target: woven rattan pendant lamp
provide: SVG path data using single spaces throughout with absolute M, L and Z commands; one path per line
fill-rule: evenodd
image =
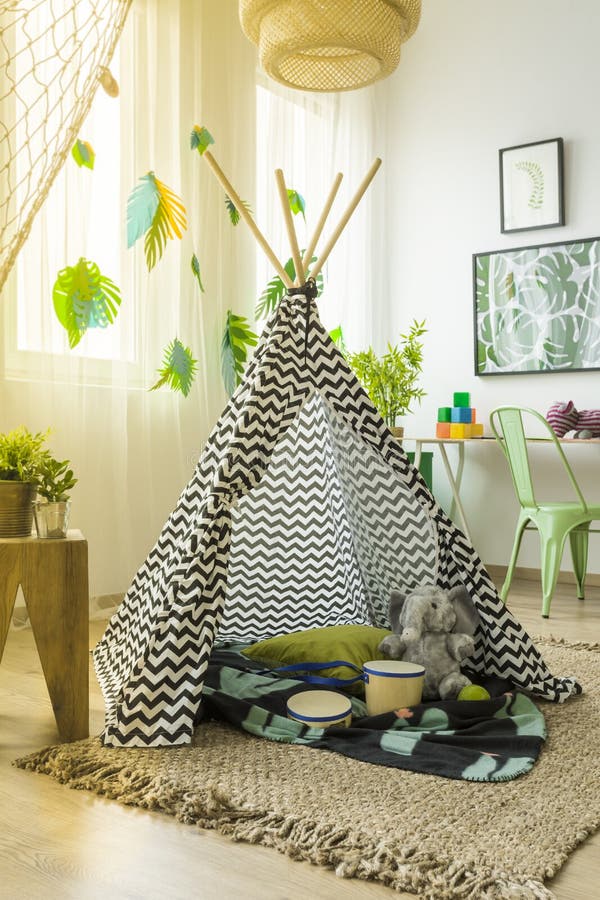
M 260 65 L 271 78 L 295 89 L 326 92 L 351 90 L 363 87 L 391 74 L 400 62 L 400 47 L 416 30 L 420 17 L 421 0 L 240 0 L 239 7 L 241 25 L 247 37 L 258 46 Z

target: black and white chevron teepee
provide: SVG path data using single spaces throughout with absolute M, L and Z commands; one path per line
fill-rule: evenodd
M 477 608 L 481 624 L 471 668 L 504 677 L 530 692 L 558 702 L 581 690 L 574 678 L 553 678 L 527 634 L 507 610 L 473 548 L 437 504 L 417 470 L 411 464 L 319 320 L 311 282 L 294 287 L 286 276 L 289 291 L 269 320 L 252 362 L 208 440 L 195 472 L 93 654 L 107 709 L 103 741 L 110 746 L 157 746 L 189 743 L 200 706 L 204 674 L 215 639 L 248 641 L 316 626 L 356 623 L 386 626 L 389 591 L 434 582 L 445 589 L 463 583 Z M 297 273 L 305 271 L 291 234 Z M 367 179 L 354 197 L 354 207 L 371 179 Z M 221 179 L 225 177 L 211 157 L 209 161 Z M 228 181 L 228 196 L 238 199 Z

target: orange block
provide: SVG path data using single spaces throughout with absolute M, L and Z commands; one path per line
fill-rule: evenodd
M 449 438 L 450 436 L 451 422 L 437 422 L 436 427 L 436 437 L 441 438 Z
M 471 423 L 474 424 L 475 424 L 477 420 L 476 417 L 476 409 L 472 407 L 471 410 Z
M 457 439 L 469 439 L 472 435 L 472 425 L 463 423 L 451 423 L 450 428 L 450 438 Z

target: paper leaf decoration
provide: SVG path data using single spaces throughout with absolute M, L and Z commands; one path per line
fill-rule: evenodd
M 167 239 L 180 238 L 187 227 L 186 212 L 181 200 L 170 188 L 156 178 L 153 171 L 139 179 L 141 183 L 136 186 L 129 197 L 127 205 L 127 225 L 128 247 L 132 246 L 145 233 L 144 248 L 149 272 L 162 256 Z
M 79 167 L 85 166 L 90 169 L 94 169 L 95 153 L 91 145 L 86 141 L 82 141 L 78 139 L 72 149 L 72 156 Z
M 274 276 L 268 283 L 261 294 L 257 302 L 255 309 L 255 319 L 261 319 L 266 318 L 277 306 L 286 292 L 288 290 L 279 276 Z M 291 280 L 295 281 L 296 273 L 293 258 L 290 258 L 285 265 L 284 268 Z M 321 271 L 316 278 L 316 285 L 320 295 L 323 288 L 323 276 Z M 311 264 L 317 261 L 315 256 L 311 260 Z M 300 255 L 303 256 L 304 251 L 300 250 Z
M 151 226 L 159 204 L 159 197 L 153 172 L 139 178 L 139 182 L 129 196 L 127 204 L 127 245 L 130 249 L 135 243 Z
M 190 146 L 192 150 L 197 149 L 201 156 L 210 145 L 214 143 L 213 137 L 205 127 L 195 125 L 192 130 L 190 137 Z
M 198 282 L 201 293 L 205 291 L 202 283 L 199 262 L 195 254 L 193 254 L 191 260 L 191 267 L 192 271 Z
M 345 342 L 343 331 L 341 324 L 336 327 L 336 328 L 329 332 L 329 336 L 334 343 L 340 350 L 343 355 L 346 355 L 347 349 Z
M 257 345 L 258 336 L 249 328 L 247 318 L 235 315 L 229 310 L 227 314 L 227 319 L 221 346 L 221 371 L 226 391 L 231 396 L 236 388 L 241 382 L 249 347 Z
M 99 327 L 103 328 L 114 322 L 121 302 L 120 289 L 107 277 L 102 275 L 97 264 L 82 257 L 74 267 L 67 267 L 59 272 L 53 288 L 53 303 L 58 320 L 68 333 L 70 348 L 75 347 L 89 328 Z
M 149 390 L 153 391 L 167 384 L 173 391 L 179 391 L 187 398 L 197 370 L 197 361 L 193 357 L 190 348 L 185 347 L 179 339 L 175 338 L 164 350 L 162 369 L 157 370 L 160 378 Z
M 235 226 L 239 223 L 240 219 L 240 214 L 238 210 L 231 199 L 226 195 L 225 202 L 231 222 Z M 247 202 L 242 200 L 241 202 L 246 210 L 251 213 L 252 211 L 250 206 Z
M 301 213 L 305 220 L 305 200 L 299 193 L 292 189 L 288 189 L 287 192 L 289 205 L 291 210 L 294 215 Z

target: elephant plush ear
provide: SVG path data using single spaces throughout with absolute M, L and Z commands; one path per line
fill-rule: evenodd
M 452 632 L 459 634 L 463 634 L 474 635 L 480 623 L 480 619 L 474 604 L 464 586 L 460 585 L 451 589 L 449 593 L 449 598 L 455 609 L 457 620 Z
M 392 590 L 390 594 L 389 611 L 390 628 L 396 633 L 400 633 L 402 629 L 401 622 L 401 615 L 406 597 L 404 594 L 396 590 Z

